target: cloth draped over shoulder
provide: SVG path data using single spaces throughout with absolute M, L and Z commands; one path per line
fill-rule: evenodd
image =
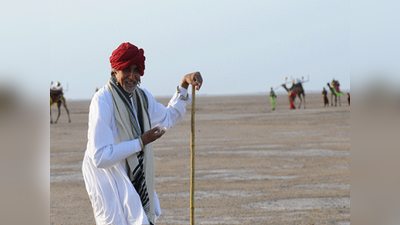
M 111 77 L 109 81 L 108 86 L 112 96 L 114 109 L 114 114 L 121 142 L 139 138 L 145 132 L 151 128 L 151 126 L 148 111 L 148 103 L 146 95 L 141 89 L 137 88 L 135 90 L 132 97 L 137 111 L 137 122 L 131 103 L 129 94 L 125 92 L 115 79 L 115 77 Z M 142 205 L 147 217 L 148 221 L 153 224 L 155 223 L 154 196 L 154 156 L 152 143 L 145 145 L 143 150 L 138 153 L 127 158 L 128 170 L 128 175 L 136 191 L 139 195 Z

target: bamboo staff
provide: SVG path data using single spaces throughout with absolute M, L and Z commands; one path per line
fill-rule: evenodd
M 192 85 L 192 97 L 191 126 L 191 176 L 190 195 L 190 225 L 194 225 L 194 198 L 195 170 L 195 157 L 194 159 L 195 151 L 195 86 Z

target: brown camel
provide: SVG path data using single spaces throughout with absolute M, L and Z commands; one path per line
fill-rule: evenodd
M 71 121 L 68 108 L 67 109 L 66 101 L 63 95 L 63 93 L 62 91 L 54 90 L 50 90 L 50 115 L 51 121 L 49 122 L 53 123 L 51 110 L 52 105 L 56 103 L 57 103 L 58 113 L 58 115 L 56 120 L 54 123 L 58 123 L 57 122 L 60 116 L 60 108 L 62 104 L 65 108 L 67 112 L 69 120 L 69 124 Z
M 293 83 L 291 88 L 289 90 L 286 86 L 286 84 L 282 84 L 282 86 L 288 93 L 292 93 L 291 95 L 293 103 L 295 100 L 296 96 L 300 99 L 300 103 L 298 107 L 299 108 L 301 108 L 301 105 L 304 98 L 304 110 L 306 107 L 305 95 L 304 90 L 302 84 L 303 83 L 299 83 L 295 84 Z

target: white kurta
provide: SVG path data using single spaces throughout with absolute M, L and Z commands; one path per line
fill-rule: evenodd
M 114 115 L 113 101 L 110 93 L 106 86 L 102 87 L 93 97 L 90 105 L 88 131 L 88 140 L 87 147 L 83 161 L 82 170 L 87 192 L 92 204 L 96 224 L 137 225 L 148 224 L 148 220 L 141 203 L 140 198 L 127 175 L 126 158 L 131 155 L 139 152 L 141 147 L 138 139 L 124 142 L 119 142 L 119 136 Z M 144 89 L 148 99 L 148 110 L 151 122 L 151 127 L 160 126 L 164 126 L 170 128 L 181 121 L 186 111 L 185 107 L 191 100 L 184 101 L 179 98 L 180 95 L 186 96 L 187 90 L 180 86 L 181 94 L 175 93 L 166 107 L 156 101 L 148 91 Z M 161 213 L 160 204 L 157 196 L 155 192 L 155 212 L 157 218 Z

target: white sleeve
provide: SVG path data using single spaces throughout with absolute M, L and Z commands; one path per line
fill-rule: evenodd
M 95 95 L 92 100 L 90 107 L 89 118 L 88 141 L 89 156 L 93 159 L 93 163 L 99 168 L 106 168 L 110 167 L 133 154 L 140 151 L 141 147 L 138 139 L 122 142 L 115 146 L 115 142 L 113 130 L 111 126 L 113 114 L 112 105 L 103 96 L 99 99 L 99 95 Z
M 181 93 L 176 92 L 170 100 L 167 107 L 157 102 L 151 94 L 145 89 L 144 90 L 148 99 L 149 105 L 148 109 L 151 122 L 151 128 L 158 126 L 162 127 L 163 126 L 167 127 L 167 129 L 171 128 L 182 120 L 184 115 L 186 111 L 185 106 L 191 102 L 191 97 L 187 93 L 187 89 L 183 88 L 184 87 L 179 87 Z M 188 96 L 190 98 L 188 100 L 184 100 L 179 97 L 181 96 L 186 97 Z

